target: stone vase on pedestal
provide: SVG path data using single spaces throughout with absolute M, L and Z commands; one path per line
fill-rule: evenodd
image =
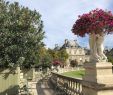
M 83 78 L 84 82 L 83 80 L 83 95 L 113 95 L 113 77 L 112 68 L 112 64 L 108 62 L 96 62 L 98 63 L 93 64 L 95 63 L 87 63 L 84 65 L 85 71 L 85 76 Z

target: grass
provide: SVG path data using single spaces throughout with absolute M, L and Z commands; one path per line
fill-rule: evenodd
M 65 72 L 61 74 L 63 75 L 75 78 L 82 78 L 83 77 L 85 73 L 84 70 L 77 70 L 79 71 L 75 71 Z

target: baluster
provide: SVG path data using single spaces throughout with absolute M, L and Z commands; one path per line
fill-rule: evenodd
M 67 78 L 66 82 L 67 80 L 67 94 L 69 94 L 69 80 Z
M 76 94 L 77 92 L 77 80 L 76 82 Z
M 68 76 L 64 76 L 54 73 L 53 72 L 51 77 L 53 81 L 54 80 L 53 84 L 54 83 L 58 88 L 61 88 L 56 90 L 59 90 L 57 92 L 61 91 L 59 95 L 66 95 L 66 93 L 69 95 L 83 95 L 82 92 L 82 86 L 81 81 L 83 81 L 78 79 L 67 77 Z
M 70 91 L 71 85 L 71 81 L 69 79 L 69 95 L 71 94 L 71 89 Z
M 71 95 L 72 95 L 73 91 L 72 92 L 73 84 L 72 79 L 71 81 Z
M 73 85 L 74 95 L 77 93 L 75 93 L 76 87 L 76 83 L 77 82 L 73 81 Z
M 78 93 L 80 93 L 80 83 L 78 83 Z

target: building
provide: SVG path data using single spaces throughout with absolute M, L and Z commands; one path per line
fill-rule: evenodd
M 64 43 L 60 48 L 57 43 L 55 46 L 55 48 L 56 50 L 61 49 L 66 49 L 67 53 L 69 54 L 69 58 L 67 59 L 67 63 L 69 66 L 71 62 L 76 61 L 77 61 L 79 65 L 82 65 L 84 62 L 89 61 L 89 50 L 86 48 L 81 47 L 77 42 L 76 40 L 69 41 L 68 39 L 65 39 Z

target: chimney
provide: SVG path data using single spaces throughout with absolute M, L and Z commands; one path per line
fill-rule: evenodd
M 65 44 L 67 44 L 68 40 L 69 39 L 65 39 Z

